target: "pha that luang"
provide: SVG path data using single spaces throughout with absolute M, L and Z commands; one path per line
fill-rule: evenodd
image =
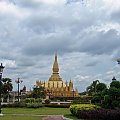
M 48 81 L 47 82 L 43 81 L 45 82 L 40 81 L 36 81 L 36 86 L 43 86 L 50 95 L 52 97 L 78 97 L 79 95 L 77 89 L 75 90 L 73 86 L 73 82 L 71 80 L 68 82 L 64 83 L 64 82 L 60 76 L 59 73 L 59 68 L 57 59 L 57 55 L 56 53 L 54 62 L 53 67 L 53 72 Z

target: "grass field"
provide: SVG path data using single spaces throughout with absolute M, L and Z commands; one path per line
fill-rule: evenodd
M 26 116 L 3 116 L 1 117 L 0 115 L 0 120 L 42 120 L 42 117 L 38 117 Z
M 43 107 L 41 108 L 34 109 L 32 108 L 2 108 L 2 113 L 5 114 L 34 114 L 49 115 L 61 115 L 70 114 L 70 112 L 69 108 L 53 108 Z
M 68 118 L 70 118 L 74 120 L 77 120 L 77 118 L 73 117 L 70 112 L 69 108 L 55 108 L 43 107 L 41 108 L 36 108 L 38 109 L 30 108 L 2 108 L 2 112 L 3 114 L 7 114 L 7 116 L 0 117 L 0 120 L 42 120 L 43 117 L 39 117 L 37 116 L 38 117 L 34 116 L 36 117 L 30 116 L 11 116 L 11 114 L 34 114 L 39 115 L 37 114 L 42 115 L 63 115 Z

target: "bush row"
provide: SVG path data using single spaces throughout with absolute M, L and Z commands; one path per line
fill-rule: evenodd
M 20 107 L 33 108 L 37 108 L 45 106 L 44 105 L 40 103 L 14 103 L 12 104 L 4 104 L 3 103 L 2 108 L 10 107 L 8 108 L 14 108 L 19 107 L 22 108 Z
M 36 108 L 45 107 L 43 106 L 47 107 L 60 108 L 69 108 L 70 106 L 70 104 L 59 104 L 61 105 L 55 104 L 49 104 L 35 103 L 14 103 L 12 104 L 3 104 L 2 107 L 3 108 L 7 107 L 12 108 L 21 107 L 32 108 Z
M 46 104 L 43 106 L 47 107 L 60 108 L 69 108 L 70 106 L 70 104 Z
M 120 120 L 120 110 L 116 110 L 104 109 L 100 109 L 98 110 L 90 110 L 92 111 L 84 110 L 79 110 L 77 111 L 77 115 L 76 116 L 80 119 L 85 119 L 89 120 L 87 119 L 94 120 Z
M 27 103 L 39 103 L 43 101 L 39 98 L 35 99 L 36 98 L 26 98 L 25 101 Z
M 31 104 L 32 103 L 27 103 L 26 106 L 28 108 L 39 108 L 44 106 L 44 105 L 39 103 L 35 103 Z
M 21 103 L 16 102 L 15 103 L 9 104 L 4 104 L 3 103 L 2 108 L 11 107 L 9 108 L 13 107 L 11 108 L 20 107 L 26 107 L 26 103 L 23 103 L 19 102 Z

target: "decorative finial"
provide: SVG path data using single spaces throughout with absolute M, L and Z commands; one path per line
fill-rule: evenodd
M 58 73 L 59 71 L 59 70 L 57 58 L 57 54 L 55 54 L 55 58 L 53 66 L 53 74 L 60 74 Z

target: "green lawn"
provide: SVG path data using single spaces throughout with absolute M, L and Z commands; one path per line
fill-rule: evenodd
M 0 116 L 0 120 L 42 120 L 42 117 L 38 117 L 26 116 Z
M 72 114 L 70 112 L 69 108 L 55 108 L 44 107 L 40 108 L 36 108 L 38 109 L 30 108 L 2 108 L 2 112 L 3 114 L 7 114 L 7 116 L 0 117 L 0 120 L 42 120 L 43 117 L 39 117 L 37 116 L 38 117 L 34 116 L 36 117 L 30 116 L 11 116 L 11 114 L 37 114 L 41 115 L 39 114 L 44 115 L 63 115 L 68 118 L 70 118 L 74 120 L 77 120 L 77 118 L 72 116 Z
M 39 114 L 46 115 L 44 114 L 49 115 L 61 115 L 70 114 L 70 112 L 69 108 L 53 108 L 43 107 L 41 108 L 34 109 L 32 108 L 2 108 L 2 113 L 5 114 Z

